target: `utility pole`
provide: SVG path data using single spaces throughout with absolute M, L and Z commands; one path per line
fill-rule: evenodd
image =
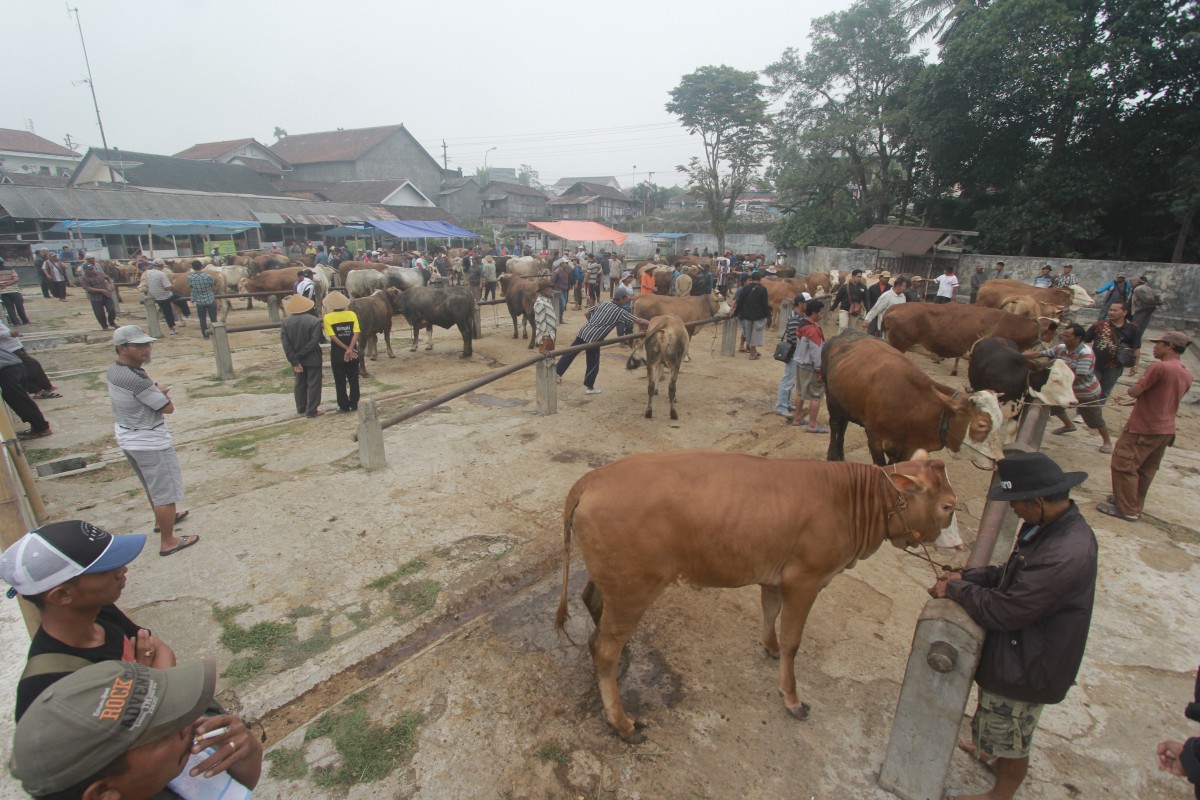
M 89 60 L 86 49 L 86 43 L 83 35 L 78 7 L 72 9 L 68 7 L 68 14 L 74 14 L 80 36 L 88 77 L 87 81 L 91 92 L 99 129 L 101 135 L 103 147 L 107 154 L 108 147 L 99 109 Z
M 447 146 L 444 138 L 442 142 L 443 156 L 443 168 L 445 172 L 448 169 L 447 154 Z
M 73 150 L 75 149 L 77 143 L 73 141 L 71 136 L 69 133 L 64 136 L 64 143 L 67 148 Z

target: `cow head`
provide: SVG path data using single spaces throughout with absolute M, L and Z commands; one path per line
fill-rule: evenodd
M 402 307 L 401 298 L 403 293 L 397 287 L 388 287 L 385 291 L 393 315 L 402 313 Z
M 998 398 L 995 392 L 988 390 L 969 393 L 957 393 L 949 398 L 933 385 L 932 390 L 937 399 L 947 408 L 947 421 L 946 444 L 952 452 L 965 453 L 976 467 L 991 471 L 995 461 L 1003 457 L 1001 446 L 1002 416 Z
M 1039 326 L 1039 340 L 1045 344 L 1051 344 L 1057 335 L 1059 326 L 1059 319 L 1042 316 L 1037 319 Z
M 892 529 L 897 528 L 894 518 L 898 516 L 900 525 L 905 529 L 903 535 L 888 536 L 893 545 L 900 548 L 915 547 L 923 542 L 930 543 L 939 540 L 942 531 L 951 525 L 957 499 L 945 470 L 945 463 L 939 460 L 930 460 L 925 450 L 917 450 L 910 460 L 898 463 L 888 477 L 892 485 L 903 494 L 904 503 L 896 505 L 897 513 L 893 515 Z
M 1082 286 L 1076 284 L 1069 287 L 1073 295 L 1071 305 L 1071 309 L 1076 309 L 1093 306 L 1095 305 L 1095 301 Z
M 1074 373 L 1066 361 L 1054 359 L 1048 367 L 1039 359 L 1027 359 L 1030 373 L 1030 380 L 1028 394 L 1035 400 L 1047 405 L 1065 407 L 1078 405 L 1073 390 Z
M 714 317 L 728 317 L 732 312 L 724 296 L 718 292 L 714 290 L 710 297 L 710 308 L 715 308 Z

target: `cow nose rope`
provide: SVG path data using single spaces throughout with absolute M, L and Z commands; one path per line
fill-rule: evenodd
M 903 547 L 902 552 L 929 563 L 935 574 L 935 581 L 939 576 L 938 567 L 945 571 L 953 571 L 952 566 L 938 563 L 933 560 L 920 532 L 913 529 L 909 522 L 907 514 L 907 499 L 902 491 L 898 488 L 885 468 L 879 467 L 891 487 L 897 492 L 897 498 L 890 509 L 886 513 L 886 520 L 889 520 L 899 512 L 905 528 L 903 535 L 907 536 L 911 534 L 916 539 L 923 549 L 924 555 L 918 554 Z

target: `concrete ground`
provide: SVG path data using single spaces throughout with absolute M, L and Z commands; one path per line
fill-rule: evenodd
M 192 514 L 180 531 L 203 536 L 197 547 L 163 560 L 150 547 L 132 566 L 122 608 L 171 644 L 182 660 L 210 655 L 219 661 L 222 700 L 263 724 L 271 761 L 256 796 L 482 798 L 891 797 L 875 786 L 915 622 L 934 576 L 929 566 L 888 547 L 833 581 L 814 607 L 797 662 L 801 693 L 815 709 L 806 723 L 785 715 L 775 690 L 777 665 L 759 652 L 757 590 L 672 589 L 649 610 L 628 648 L 620 689 L 629 711 L 649 723 L 647 744 L 627 746 L 606 730 L 586 648 L 554 635 L 562 550 L 561 503 L 572 483 L 590 469 L 636 451 L 700 447 L 786 458 L 823 458 L 828 437 L 802 435 L 770 412 L 780 365 L 721 357 L 712 331 L 699 332 L 679 382 L 680 421 L 670 422 L 660 397 L 654 419 L 645 421 L 643 373 L 626 374 L 622 348 L 604 350 L 598 396 L 582 395 L 582 363 L 568 371 L 554 418 L 537 416 L 532 371 L 506 378 L 385 432 L 388 468 L 368 475 L 358 467 L 353 415 L 296 419 L 276 333 L 233 334 L 235 381 L 218 382 L 210 349 L 193 324 L 156 345 L 150 375 L 172 386 L 179 411 L 169 420 L 182 461 Z M 1047 438 L 1043 449 L 1068 468 L 1092 474 L 1076 495 L 1102 546 L 1096 611 L 1080 681 L 1064 703 L 1044 713 L 1023 797 L 1183 797 L 1188 787 L 1156 771 L 1153 752 L 1157 741 L 1196 732 L 1183 718 L 1200 652 L 1188 623 L 1198 597 L 1200 430 L 1196 405 L 1181 408 L 1179 446 L 1170 451 L 1141 523 L 1121 523 L 1093 511 L 1108 490 L 1107 463 L 1092 433 Z M 148 531 L 152 524 L 145 498 L 114 444 L 103 374 L 114 354 L 80 297 L 66 304 L 30 297 L 31 332 L 42 331 L 58 343 L 37 353 L 66 397 L 43 404 L 56 433 L 28 450 L 34 461 L 83 454 L 98 469 L 39 483 L 54 518 L 84 517 L 117 532 Z M 471 360 L 460 359 L 457 333 L 439 331 L 434 350 L 409 353 L 401 330 L 394 360 L 380 357 L 363 389 L 388 415 L 528 355 L 500 315 L 484 309 L 485 334 Z M 944 453 L 957 491 L 964 537 L 972 540 L 988 475 Z M 0 604 L 5 642 L 0 681 L 11 694 L 27 638 L 13 602 Z M 577 556 L 571 572 L 571 639 L 583 643 L 592 624 L 577 598 L 585 573 Z M 949 787 L 977 791 L 987 785 L 984 770 L 956 754 Z M 868 461 L 861 429 L 847 436 L 847 459 Z M 943 364 L 911 356 L 939 380 L 958 386 Z M 265 310 L 237 310 L 230 324 L 265 321 Z M 1110 405 L 1105 414 L 1115 432 L 1130 412 Z M 562 338 L 570 339 L 583 315 L 570 311 Z M 13 780 L 3 777 L 0 797 L 21 796 Z M 754 494 L 730 475 L 730 490 Z

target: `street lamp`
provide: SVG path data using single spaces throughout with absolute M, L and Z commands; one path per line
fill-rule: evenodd
M 498 146 L 494 146 L 485 151 L 484 159 L 484 168 L 485 176 L 488 171 L 487 160 L 488 162 L 488 154 L 492 151 L 498 149 Z

